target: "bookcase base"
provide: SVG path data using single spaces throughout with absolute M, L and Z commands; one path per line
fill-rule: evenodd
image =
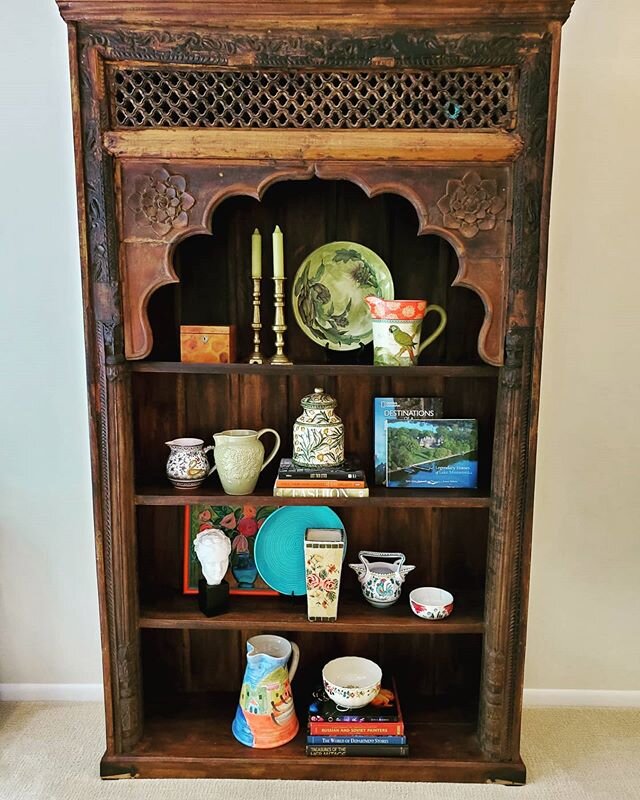
M 249 755 L 242 758 L 199 757 L 195 758 L 154 755 L 137 755 L 103 756 L 100 767 L 100 777 L 107 780 L 137 778 L 145 779 L 166 778 L 185 778 L 283 780 L 384 781 L 419 782 L 490 783 L 518 786 L 526 784 L 526 768 L 521 758 L 514 762 L 488 762 L 480 759 L 469 761 L 406 758 L 398 759 L 350 758 L 312 758 L 301 755 L 297 759 L 279 757 L 275 752 L 271 758 L 254 761 Z

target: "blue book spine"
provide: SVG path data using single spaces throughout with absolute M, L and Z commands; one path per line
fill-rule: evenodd
M 391 736 L 361 737 L 357 736 L 353 737 L 334 737 L 314 735 L 307 735 L 307 745 L 402 745 L 406 744 L 406 736 Z

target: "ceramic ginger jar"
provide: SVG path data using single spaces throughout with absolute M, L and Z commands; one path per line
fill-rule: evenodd
M 341 465 L 344 461 L 344 426 L 339 417 L 335 414 L 336 400 L 321 388 L 315 388 L 313 393 L 304 397 L 301 401 L 303 412 L 295 422 L 293 430 L 293 461 L 297 466 L 329 468 Z

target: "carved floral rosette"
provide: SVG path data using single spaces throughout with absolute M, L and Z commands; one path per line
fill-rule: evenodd
M 188 224 L 188 212 L 195 203 L 195 198 L 186 191 L 186 179 L 182 175 L 170 174 L 165 168 L 157 168 L 151 173 L 140 177 L 136 183 L 135 190 L 128 198 L 129 208 L 135 213 L 135 221 L 140 224 L 150 226 L 158 236 L 166 236 L 173 228 L 185 228 Z
M 468 239 L 473 238 L 481 231 L 491 230 L 496 226 L 497 217 L 504 209 L 506 204 L 504 198 L 498 194 L 497 182 L 493 179 L 482 179 L 477 172 L 468 172 L 459 180 L 452 179 L 447 182 L 446 193 L 436 204 L 443 215 L 443 225 L 450 230 L 459 230 L 462 236 Z

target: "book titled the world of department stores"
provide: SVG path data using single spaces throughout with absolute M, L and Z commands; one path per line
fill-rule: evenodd
M 386 485 L 386 476 L 387 472 L 386 455 L 387 449 L 385 424 L 389 421 L 398 420 L 423 420 L 443 417 L 443 399 L 436 397 L 375 397 L 374 402 L 374 439 L 375 485 Z
M 477 451 L 477 421 L 473 419 L 434 419 L 415 421 L 391 421 L 386 423 L 387 443 L 387 486 L 391 488 L 413 488 L 468 489 L 477 487 L 478 462 Z

